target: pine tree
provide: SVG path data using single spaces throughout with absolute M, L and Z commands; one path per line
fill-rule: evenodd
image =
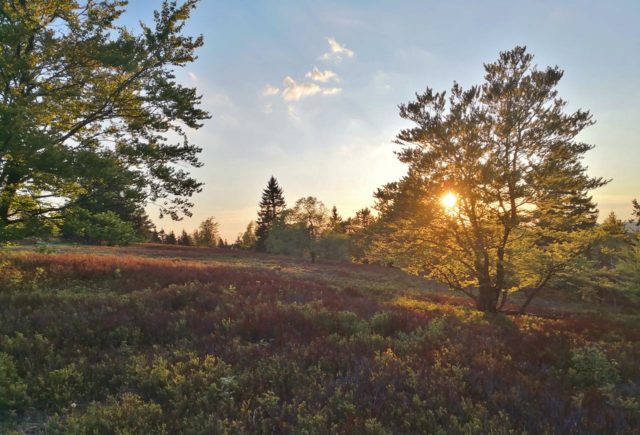
M 174 231 L 170 231 L 167 235 L 165 239 L 165 243 L 174 245 L 177 244 L 177 239 L 175 234 Z
M 266 187 L 263 192 L 259 207 L 256 234 L 257 239 L 256 244 L 256 250 L 263 252 L 266 250 L 266 241 L 270 229 L 275 219 L 285 210 L 286 204 L 284 198 L 282 189 L 275 178 L 271 176 Z
M 377 244 L 381 257 L 394 258 L 406 269 L 433 278 L 474 298 L 478 310 L 493 312 L 504 306 L 508 295 L 518 291 L 525 296 L 522 311 L 542 289 L 589 245 L 597 211 L 589 192 L 607 182 L 603 179 L 589 177 L 581 158 L 594 146 L 577 141 L 578 133 L 594 123 L 588 111 L 565 112 L 566 102 L 559 97 L 556 87 L 564 72 L 557 67 L 539 69 L 532 63 L 533 57 L 524 47 L 501 53 L 496 62 L 485 65 L 485 83 L 466 90 L 454 82 L 450 97 L 429 88 L 414 101 L 400 106 L 400 116 L 416 125 L 400 131 L 397 142 L 404 148 L 398 153 L 399 160 L 409 166 L 407 175 L 397 182 L 388 184 L 376 193 L 381 219 L 381 243 Z
M 339 233 L 345 233 L 345 225 L 342 218 L 338 213 L 337 207 L 334 205 L 331 210 L 331 213 L 329 219 L 329 226 L 332 231 Z
M 634 219 L 637 226 L 640 226 L 640 203 L 636 200 L 638 199 L 633 199 L 632 204 L 633 207 L 632 211 L 633 219 Z
M 183 229 L 179 238 L 178 241 L 179 244 L 185 246 L 192 246 L 193 244 L 193 240 L 191 236 Z

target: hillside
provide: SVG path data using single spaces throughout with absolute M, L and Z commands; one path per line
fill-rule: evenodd
M 595 307 L 543 300 L 535 308 L 537 316 L 483 315 L 471 309 L 465 299 L 455 297 L 442 288 L 393 269 L 337 263 L 310 264 L 304 261 L 235 251 L 146 245 L 123 248 L 83 248 L 64 246 L 38 252 L 27 246 L 0 251 L 0 433 L 310 433 L 632 433 L 640 424 L 640 328 L 637 315 L 597 314 Z

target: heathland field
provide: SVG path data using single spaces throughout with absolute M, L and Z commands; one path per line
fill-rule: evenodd
M 139 245 L 123 248 L 60 246 L 37 250 L 27 247 L 4 248 L 0 254 L 0 433 L 359 433 L 634 433 L 640 425 L 640 318 L 628 307 L 608 308 L 546 297 L 530 309 L 535 315 L 484 314 L 472 309 L 465 300 L 429 282 L 394 269 L 373 266 L 297 260 L 237 251 L 155 245 Z

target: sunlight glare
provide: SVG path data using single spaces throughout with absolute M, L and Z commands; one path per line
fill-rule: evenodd
M 457 197 L 455 193 L 451 192 L 447 192 L 441 199 L 441 203 L 446 210 L 451 210 L 456 206 L 457 202 Z

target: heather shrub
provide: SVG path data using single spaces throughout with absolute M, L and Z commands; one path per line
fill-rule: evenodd
M 581 387 L 611 388 L 620 381 L 620 377 L 616 361 L 609 360 L 602 350 L 595 346 L 588 346 L 573 350 L 571 357 L 571 366 L 568 373 L 572 381 L 576 386 Z
M 0 417 L 6 416 L 16 410 L 24 407 L 28 402 L 27 391 L 27 387 L 23 380 L 18 374 L 14 359 L 9 355 L 0 351 Z
M 162 410 L 160 406 L 152 402 L 146 402 L 137 395 L 130 393 L 125 393 L 117 400 L 111 397 L 105 404 L 91 403 L 83 414 L 77 415 L 72 414 L 51 423 L 48 429 L 51 434 L 106 434 L 110 433 L 117 434 L 167 434 L 166 426 L 162 421 Z
M 579 316 L 556 319 L 532 316 L 484 316 L 447 297 L 439 298 L 424 292 L 398 294 L 370 291 L 363 271 L 357 281 L 341 282 L 348 270 L 341 265 L 329 281 L 301 276 L 302 267 L 289 272 L 244 265 L 151 258 L 106 255 L 30 253 L 26 255 L 0 255 L 8 270 L 0 290 L 0 397 L 5 427 L 0 423 L 0 433 L 31 425 L 35 432 L 64 433 L 496 433 L 629 433 L 640 424 L 639 387 L 640 330 L 632 323 Z

